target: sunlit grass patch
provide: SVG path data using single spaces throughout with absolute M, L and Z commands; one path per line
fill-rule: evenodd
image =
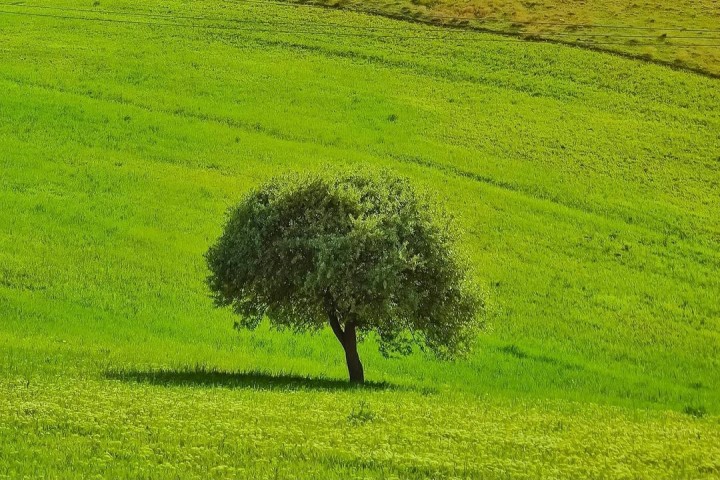
M 506 402 L 459 395 L 424 396 L 409 392 L 361 389 L 301 390 L 243 388 L 215 389 L 191 385 L 62 380 L 29 385 L 4 381 L 0 393 L 8 403 L 0 412 L 0 473 L 10 477 L 65 474 L 83 476 L 220 477 L 236 475 L 256 477 L 339 478 L 352 474 L 368 478 L 504 478 L 516 476 L 591 477 L 617 477 L 631 472 L 635 478 L 709 477 L 720 472 L 720 435 L 717 418 L 701 421 L 681 414 L 634 412 L 619 409 L 568 403 Z
M 278 34 L 260 28 L 231 32 L 196 28 L 0 15 L 0 476 L 58 477 L 419 478 L 592 477 L 717 478 L 720 378 L 717 359 L 720 318 L 720 201 L 717 133 L 720 129 L 720 99 L 717 83 L 709 78 L 595 52 L 544 43 L 508 43 L 505 37 L 479 35 L 488 41 L 475 49 L 446 40 L 441 29 L 342 11 L 209 1 L 149 3 L 103 0 L 101 8 L 240 18 L 256 24 L 281 15 L 293 22 L 339 23 L 401 30 L 404 39 Z M 474 276 L 487 292 L 487 327 L 470 358 L 442 363 L 418 351 L 406 359 L 382 358 L 371 338 L 361 348 L 371 388 L 346 388 L 342 351 L 327 330 L 315 336 L 270 331 L 264 324 L 255 332 L 235 332 L 231 312 L 214 310 L 208 294 L 203 254 L 220 232 L 226 209 L 257 184 L 282 172 L 323 170 L 327 167 L 390 168 L 433 192 L 456 216 Z

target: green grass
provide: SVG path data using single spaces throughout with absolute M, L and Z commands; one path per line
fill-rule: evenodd
M 534 477 L 609 478 L 671 478 L 717 475 L 720 433 L 683 414 L 636 412 L 552 402 L 537 403 L 490 400 L 478 401 L 477 397 L 424 395 L 416 392 L 330 390 L 253 388 L 208 388 L 206 384 L 190 385 L 85 381 L 57 381 L 49 385 L 15 384 L 10 391 L 11 409 L 0 412 L 3 437 L 3 471 L 10 476 L 56 476 L 60 465 L 65 477 L 101 475 L 106 478 L 229 478 L 530 478 Z M 21 449 L 21 455 L 13 455 L 12 448 Z
M 711 477 L 720 474 L 720 157 L 720 95 L 716 79 L 561 45 L 508 42 L 483 34 L 474 48 L 443 41 L 437 29 L 342 11 L 203 1 L 144 2 L 144 10 L 257 21 L 255 30 L 198 27 L 238 25 L 227 21 L 177 20 L 194 27 L 143 24 L 168 19 L 74 12 L 67 17 L 106 18 L 113 22 L 0 13 L 0 401 L 0 475 L 172 477 L 215 476 L 460 478 L 555 477 Z M 464 232 L 463 247 L 488 298 L 487 327 L 471 359 L 447 364 L 418 354 L 402 359 L 383 359 L 370 341 L 360 349 L 373 389 L 341 389 L 345 371 L 340 347 L 329 332 L 313 337 L 267 331 L 235 333 L 231 312 L 214 310 L 205 287 L 204 251 L 220 232 L 225 212 L 249 188 L 279 172 L 322 169 L 328 166 L 392 167 L 449 204 Z M 406 33 L 404 39 L 316 35 L 271 32 L 267 20 L 387 27 Z M 96 8 L 118 11 L 139 7 L 128 1 L 104 1 Z M 51 12 L 17 6 L 13 12 Z

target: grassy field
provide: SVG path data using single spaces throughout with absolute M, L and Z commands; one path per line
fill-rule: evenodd
M 440 28 L 349 12 L 261 3 L 103 0 L 99 6 L 56 0 L 51 3 L 0 8 L 0 477 L 41 476 L 327 478 L 712 478 L 720 475 L 720 95 L 716 79 L 584 49 L 475 33 L 463 44 L 447 40 Z M 488 298 L 487 327 L 472 358 L 454 363 L 438 362 L 419 353 L 401 359 L 382 359 L 371 341 L 361 347 L 369 388 L 347 389 L 341 348 L 329 332 L 313 337 L 271 332 L 234 332 L 231 312 L 215 310 L 207 294 L 203 253 L 220 233 L 225 210 L 254 185 L 281 172 L 324 169 L 328 166 L 392 167 L 452 207 L 464 232 L 463 247 Z
M 716 0 L 684 0 L 666 1 L 648 0 L 631 2 L 615 0 L 573 1 L 543 0 L 392 0 L 287 0 L 294 3 L 319 5 L 374 13 L 390 17 L 412 19 L 420 22 L 498 32 L 524 38 L 550 40 L 615 52 L 720 76 L 720 3 Z

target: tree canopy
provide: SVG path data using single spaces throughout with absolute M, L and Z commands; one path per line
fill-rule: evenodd
M 351 381 L 363 382 L 364 376 L 355 345 L 369 333 L 376 332 L 382 353 L 410 353 L 413 344 L 428 348 L 443 358 L 465 352 L 475 335 L 476 320 L 482 301 L 468 279 L 467 271 L 455 251 L 456 235 L 449 215 L 423 195 L 417 193 L 408 180 L 385 171 L 373 174 L 356 172 L 333 176 L 305 174 L 277 178 L 249 193 L 230 213 L 222 235 L 205 255 L 211 272 L 208 282 L 218 306 L 230 306 L 240 315 L 239 326 L 254 329 L 264 317 L 276 328 L 298 331 L 318 330 L 329 324 L 345 350 Z

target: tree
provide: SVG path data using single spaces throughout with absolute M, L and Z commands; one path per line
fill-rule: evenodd
M 356 344 L 369 333 L 376 332 L 382 354 L 398 353 L 408 354 L 414 345 L 429 349 L 442 357 L 451 357 L 467 350 L 475 332 L 477 314 L 482 304 L 454 250 L 456 235 L 447 214 L 438 215 L 439 209 L 424 196 L 415 192 L 408 180 L 384 171 L 373 175 L 356 172 L 333 177 L 318 175 L 299 175 L 278 178 L 251 192 L 230 213 L 222 235 L 206 255 L 211 274 L 207 281 L 218 306 L 230 306 L 241 317 L 236 326 L 254 329 L 265 316 L 275 328 L 297 331 L 316 331 L 329 324 L 344 350 L 351 382 L 363 383 L 365 377 Z

